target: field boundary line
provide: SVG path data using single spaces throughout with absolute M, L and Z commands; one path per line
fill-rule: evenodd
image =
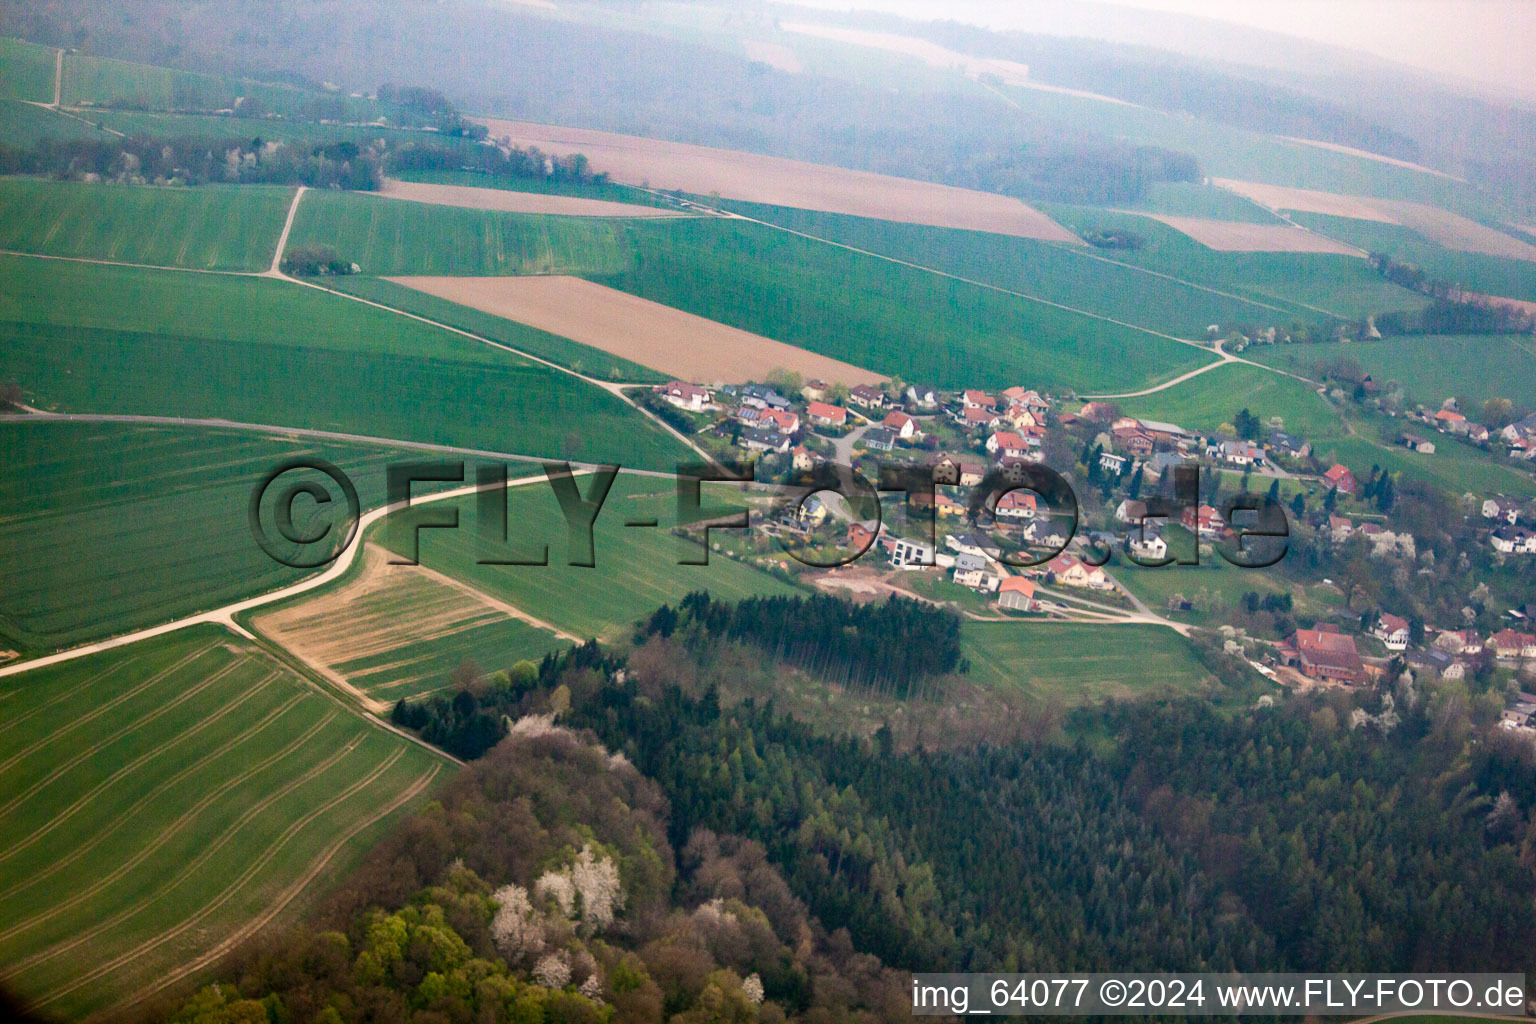
M 11 896 L 51 876 L 89 852 L 127 823 L 147 804 L 213 761 L 238 748 L 277 721 L 308 695 L 301 689 L 279 706 L 228 742 L 224 747 L 214 749 L 170 778 L 163 781 L 122 812 L 112 822 L 81 845 L 43 871 L 22 880 L 0 893 L 0 899 Z M 255 769 L 248 769 L 244 775 L 265 765 L 265 761 Z
M 104 963 L 62 987 L 52 990 L 32 1005 L 42 1007 L 110 973 L 179 936 L 219 909 L 275 857 L 289 841 L 318 817 L 362 791 L 380 778 L 404 755 L 406 748 L 401 746 L 363 778 L 356 781 L 334 797 L 293 822 L 233 881 L 195 913 L 168 931 L 164 931 Z M 347 748 L 347 753 L 356 748 L 355 744 Z
M 260 272 L 171 266 L 139 263 L 89 257 L 67 256 L 37 253 L 6 249 L 0 249 L 1 256 L 81 263 L 113 267 L 118 267 L 182 273 L 206 274 L 243 277 L 261 277 L 266 275 Z
M 57 766 L 45 777 L 33 783 L 25 790 L 16 794 L 0 807 L 0 816 L 8 814 L 73 768 L 86 761 L 106 747 L 130 735 L 142 727 L 155 721 L 216 683 L 240 667 L 240 662 L 236 660 L 212 673 L 195 685 L 183 691 L 175 697 L 129 723 L 84 749 L 77 752 Z
M 0 971 L 0 979 L 12 977 L 20 969 L 44 962 L 73 948 L 145 908 L 182 880 L 226 844 L 236 831 L 271 804 L 330 767 L 362 742 L 360 737 L 304 774 L 270 794 L 251 807 L 222 833 L 216 843 L 207 847 L 168 884 L 138 903 L 125 908 L 110 918 L 67 940 L 63 946 L 42 950 Z M 96 894 L 135 867 L 167 841 L 217 798 L 298 749 L 338 716 L 334 711 L 282 750 L 221 785 L 176 819 L 141 851 L 87 889 L 33 917 L 13 925 L 0 935 L 0 941 L 45 922 Z
M 217 646 L 217 642 L 210 642 L 128 690 L 84 715 L 69 722 L 14 754 L 0 764 L 0 771 L 7 770 L 23 759 L 62 735 L 105 714 L 114 708 L 160 682 L 170 675 L 206 654 Z
M 261 276 L 280 278 L 284 276 L 281 272 L 280 266 L 295 219 L 299 204 L 306 190 L 306 186 L 300 184 L 292 196 L 288 207 L 284 224 L 276 244 L 276 248 L 269 267 Z
M 104 790 L 142 765 L 220 721 L 268 686 L 279 675 L 274 672 L 268 674 L 213 714 L 202 719 L 167 743 L 152 748 L 124 765 L 38 829 L 34 830 L 26 839 L 0 852 L 0 864 L 31 846 L 87 806 Z
M 425 791 L 441 770 L 441 764 L 434 764 L 381 810 L 353 827 L 332 842 L 310 866 L 303 875 L 278 897 L 274 904 L 252 921 L 197 958 L 173 970 L 128 997 L 118 1006 L 130 1006 L 216 961 L 265 927 L 323 871 L 341 848 L 358 834 L 390 815 Z

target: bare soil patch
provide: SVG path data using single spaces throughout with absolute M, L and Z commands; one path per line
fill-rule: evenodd
M 585 153 L 595 169 L 607 172 L 616 181 L 752 202 L 846 214 L 882 220 L 979 231 L 1080 244 L 1081 240 L 1042 213 L 1011 197 L 949 186 L 793 160 L 597 131 L 492 119 L 477 119 L 488 128 L 491 137 L 558 155 Z
M 1153 214 L 1142 214 L 1168 225 L 1212 250 L 1324 253 L 1363 256 L 1368 255 L 1357 248 L 1305 229 L 1285 224 L 1259 224 Z
M 767 64 L 777 69 L 790 73 L 801 73 L 803 66 L 797 55 L 785 45 L 779 43 L 757 40 L 744 40 L 743 45 L 747 55 L 751 60 Z
M 1226 179 L 1212 179 L 1212 183 L 1246 197 L 1272 210 L 1288 210 L 1367 220 L 1404 226 L 1450 249 L 1518 259 L 1536 260 L 1536 247 L 1465 217 L 1423 203 L 1355 196 Z
M 432 204 L 505 212 L 595 217 L 663 217 L 680 216 L 677 212 L 663 208 L 578 197 L 525 192 L 502 189 L 402 181 L 389 179 L 379 194 L 387 198 Z
M 882 381 L 877 373 L 575 277 L 543 276 L 535 277 L 392 277 L 391 281 L 504 318 L 515 320 L 645 365 L 684 380 L 714 384 L 763 379 L 772 370 L 782 368 L 807 376 L 850 385 Z

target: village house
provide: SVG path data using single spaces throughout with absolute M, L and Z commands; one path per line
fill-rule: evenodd
M 1054 550 L 1059 550 L 1065 547 L 1069 538 L 1062 527 L 1051 517 L 1042 516 L 1029 521 L 1024 530 L 1024 537 L 1029 544 Z
M 1334 544 L 1341 544 L 1354 533 L 1354 523 L 1347 517 L 1334 514 L 1330 514 L 1328 520 L 1328 527 L 1330 539 Z
M 1353 497 L 1358 493 L 1359 487 L 1358 481 L 1350 469 L 1340 464 L 1335 464 L 1323 474 L 1323 481 L 1329 486 L 1337 489 L 1339 493 Z
M 1264 465 L 1265 459 L 1263 451 L 1251 442 L 1238 440 L 1223 440 L 1217 447 L 1217 456 L 1230 465 L 1245 467 L 1260 467 Z
M 761 451 L 779 453 L 787 452 L 790 447 L 790 438 L 774 429 L 751 426 L 741 428 L 738 444 L 749 451 Z
M 1490 543 L 1495 550 L 1503 553 L 1524 554 L 1536 553 L 1536 532 L 1522 526 L 1505 526 L 1494 530 L 1490 536 Z
M 789 400 L 772 389 L 758 385 L 748 385 L 740 389 L 738 396 L 739 400 L 742 405 L 761 409 L 770 408 L 778 410 L 787 410 L 791 404 Z
M 830 385 L 825 381 L 818 379 L 812 379 L 804 383 L 801 389 L 801 395 L 808 400 L 824 400 L 831 391 Z
M 980 409 L 990 411 L 996 410 L 996 398 L 984 392 L 976 390 L 964 390 L 961 395 L 961 403 L 963 409 Z
M 1382 613 L 1372 633 L 1391 651 L 1404 651 L 1409 645 L 1411 632 L 1409 622 L 1401 617 L 1387 613 Z
M 1365 679 L 1365 667 L 1352 637 L 1342 633 L 1334 626 L 1324 624 L 1313 630 L 1298 630 L 1281 645 L 1280 651 L 1284 660 L 1309 677 L 1347 683 L 1357 683 Z
M 866 449 L 873 451 L 888 452 L 892 450 L 896 443 L 896 436 L 893 432 L 882 427 L 876 427 L 867 431 L 863 436 L 862 441 Z
M 956 555 L 953 570 L 953 579 L 956 584 L 985 593 L 996 591 L 1001 583 L 1001 577 L 989 568 L 987 560 L 977 555 L 962 552 Z
M 1012 490 L 1005 493 L 998 499 L 993 513 L 997 520 L 1020 521 L 1034 518 L 1038 509 L 1035 494 L 1022 490 Z
M 1012 432 L 996 431 L 989 436 L 985 444 L 986 449 L 990 454 L 1016 458 L 1023 458 L 1029 454 L 1030 447 L 1024 438 Z
M 1536 724 L 1536 696 L 1524 691 L 1518 693 L 1513 703 L 1502 711 L 1500 725 L 1507 729 L 1528 729 Z
M 1122 500 L 1115 510 L 1115 518 L 1122 523 L 1138 523 L 1148 515 L 1148 506 L 1145 500 L 1127 498 Z
M 1115 449 L 1133 456 L 1144 458 L 1150 456 L 1154 449 L 1154 441 L 1152 435 L 1138 426 L 1115 427 L 1111 433 Z
M 678 408 L 693 412 L 701 412 L 713 402 L 713 394 L 709 389 L 678 381 L 673 381 L 667 384 L 659 386 L 654 389 L 666 402 Z
M 881 542 L 887 548 L 890 562 L 895 568 L 903 570 L 919 569 L 935 564 L 935 551 L 932 546 L 915 540 L 887 535 L 883 536 Z
M 829 404 L 819 401 L 811 401 L 807 408 L 807 416 L 813 424 L 840 427 L 846 425 L 848 412 L 846 408 Z
M 767 430 L 773 430 L 786 435 L 792 434 L 799 429 L 800 423 L 798 414 L 792 411 L 785 411 L 769 408 L 758 408 L 750 406 L 742 406 L 738 411 L 737 417 L 743 424 Z
M 1449 433 L 1458 434 L 1464 434 L 1467 429 L 1467 420 L 1465 416 L 1458 412 L 1448 409 L 1441 409 L 1434 414 L 1434 419 L 1439 429 Z
M 1501 495 L 1485 499 L 1481 508 L 1483 518 L 1493 519 L 1511 525 L 1517 525 L 1520 514 L 1520 508 L 1517 502 Z
M 934 498 L 934 507 L 937 514 L 940 518 L 951 517 L 964 517 L 968 511 L 967 506 L 941 491 L 936 491 Z
M 887 403 L 885 394 L 879 389 L 866 385 L 858 385 L 849 390 L 849 403 L 869 410 L 884 408 Z
M 986 469 L 984 464 L 976 460 L 948 454 L 943 454 L 933 461 L 933 479 L 938 483 L 971 487 L 979 484 L 985 475 Z
M 921 436 L 915 419 L 903 411 L 890 411 L 882 421 L 882 427 L 892 432 L 897 439 L 905 441 Z
M 939 402 L 939 394 L 935 388 L 923 385 L 909 384 L 905 390 L 904 395 L 906 400 L 911 406 L 926 410 L 936 408 Z
M 955 422 L 964 428 L 970 430 L 990 429 L 994 430 L 1003 424 L 1002 418 L 996 413 L 988 409 L 972 406 L 964 406 L 955 412 L 952 417 Z
M 854 552 L 861 552 L 865 551 L 878 540 L 883 528 L 879 522 L 875 521 L 849 523 L 845 536 L 845 545 Z
M 1492 651 L 1498 659 L 1505 661 L 1518 661 L 1536 659 L 1536 636 L 1511 629 L 1503 629 L 1492 635 L 1486 647 Z
M 972 533 L 948 534 L 945 539 L 946 546 L 960 554 L 969 554 L 984 558 L 996 558 L 1001 554 L 1001 550 L 988 538 Z
M 822 460 L 819 456 L 804 445 L 797 445 L 792 450 L 792 469 L 797 472 L 807 472 L 815 468 Z
M 1132 532 L 1128 536 L 1128 548 L 1134 558 L 1143 562 L 1159 562 L 1166 558 L 1168 549 L 1166 541 L 1161 531 L 1154 522 L 1143 521 L 1140 529 Z
M 1143 462 L 1143 473 L 1148 482 L 1157 483 L 1169 472 L 1184 464 L 1188 460 L 1184 454 L 1176 451 L 1154 452 L 1149 461 Z
M 1401 444 L 1410 450 L 1422 454 L 1434 454 L 1436 450 L 1435 443 L 1419 435 L 1411 433 L 1404 433 L 1401 438 Z
M 1184 527 L 1195 533 L 1202 539 L 1218 539 L 1226 530 L 1226 524 L 1218 509 L 1206 504 L 1201 504 L 1196 508 L 1186 508 L 1181 516 L 1181 522 Z
M 1073 555 L 1064 553 L 1045 564 L 1044 568 L 1059 584 L 1076 588 L 1084 588 L 1100 590 L 1112 589 L 1113 585 L 1102 567 L 1088 565 Z
M 1464 630 L 1446 630 L 1439 632 L 1432 645 L 1453 655 L 1461 654 L 1470 655 L 1481 653 L 1484 649 L 1483 639 L 1475 630 L 1468 629 Z
M 1282 431 L 1272 431 L 1268 437 L 1267 446 L 1271 454 L 1291 458 L 1305 458 L 1311 456 L 1312 450 L 1311 444 Z
M 1011 576 L 1001 580 L 998 590 L 997 604 L 1001 608 L 1014 611 L 1029 612 L 1035 610 L 1036 583 L 1021 576 Z
M 1130 461 L 1129 457 L 1106 451 L 1101 453 L 1098 461 L 1100 469 L 1106 473 L 1115 476 L 1121 475 Z

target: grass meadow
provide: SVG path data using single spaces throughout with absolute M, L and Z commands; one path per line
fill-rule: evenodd
M 459 499 L 461 529 L 420 531 L 421 564 L 455 578 L 572 634 L 612 641 L 625 640 L 635 622 L 663 603 L 675 603 L 690 591 L 703 589 L 719 600 L 793 593 L 794 587 L 780 577 L 715 553 L 707 566 L 679 565 L 680 558 L 700 556 L 701 548 L 694 541 L 673 537 L 669 529 L 676 521 L 676 490 L 672 479 L 619 476 L 594 524 L 594 569 L 568 565 L 567 526 L 553 493 L 541 474 L 538 482 L 509 489 L 508 512 L 511 547 L 505 558 L 529 558 L 547 544 L 549 565 L 480 565 L 474 500 Z M 375 527 L 377 539 L 400 554 L 408 550 L 409 534 L 394 533 L 394 515 Z M 722 515 L 736 503 L 728 490 L 705 489 L 706 507 L 724 506 Z M 639 519 L 656 519 L 657 527 L 624 525 Z M 584 494 L 588 478 L 577 478 Z
M 12 38 L 0 38 L 0 99 L 49 103 L 53 101 L 57 51 L 52 48 Z
M 1151 625 L 985 622 L 966 621 L 962 630 L 962 650 L 971 665 L 969 678 L 976 683 L 1070 706 L 1110 699 L 1197 692 L 1212 688 L 1216 681 L 1195 657 L 1186 640 L 1168 628 Z
M 1460 396 L 1478 405 L 1490 397 L 1506 397 L 1518 406 L 1536 409 L 1536 342 L 1529 336 L 1462 335 L 1458 336 L 1407 336 L 1351 343 L 1347 346 L 1323 345 L 1263 346 L 1246 351 L 1244 355 L 1266 365 L 1313 377 L 1316 362 L 1345 358 L 1356 362 L 1384 386 L 1396 381 L 1410 398 L 1434 409 L 1448 397 Z
M 1285 320 L 1305 312 L 1298 306 L 1275 309 L 1276 303 L 1218 294 L 1108 260 L 1087 258 L 1101 253 L 1092 249 L 988 233 L 894 223 L 842 215 L 731 202 L 729 208 L 767 222 L 876 253 L 931 267 L 971 280 L 1013 290 L 1156 331 L 1190 339 L 1203 338 L 1209 323 Z
M 207 185 L 195 188 L 88 184 L 20 178 L 0 178 L 0 248 L 22 252 L 196 269 L 259 271 L 269 267 L 293 191 L 288 187 Z
M 70 1019 L 102 1010 L 154 984 L 178 978 L 207 953 L 272 915 L 291 921 L 313 898 L 335 883 L 397 818 L 429 795 L 445 764 L 426 750 L 365 721 L 329 698 L 268 654 L 215 627 L 201 627 L 0 680 L 5 719 L 0 725 L 0 835 L 0 980 L 38 1012 Z
M 1146 216 L 1088 207 L 1047 203 L 1038 205 L 1060 223 L 1074 230 L 1118 229 L 1133 232 L 1146 241 L 1139 251 L 1115 251 L 1103 254 L 1108 258 L 1296 311 L 1292 316 L 1251 317 L 1251 322 L 1287 327 L 1294 319 L 1316 323 L 1331 317 L 1351 320 L 1386 311 L 1422 308 L 1429 301 L 1423 296 L 1387 282 L 1370 269 L 1363 258 L 1335 254 L 1213 251 L 1167 225 Z
M 46 139 L 64 139 L 99 138 L 102 133 L 94 124 L 48 108 L 36 106 L 28 102 L 0 98 L 0 126 L 7 144 L 20 148 L 33 146 Z
M 11 285 L 0 297 L 0 379 L 17 380 L 33 405 L 63 411 L 223 418 L 539 456 L 668 469 L 686 449 L 621 400 L 573 377 L 432 326 L 334 295 L 281 281 L 0 257 L 0 271 Z

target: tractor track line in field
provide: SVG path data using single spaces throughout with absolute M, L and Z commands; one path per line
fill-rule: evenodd
M 214 749 L 170 778 L 163 781 L 122 812 L 110 823 L 82 844 L 44 870 L 17 883 L 0 893 L 1 900 L 44 880 L 73 863 L 112 836 L 151 802 L 187 778 L 197 773 L 219 758 L 226 756 L 265 730 L 308 696 L 306 692 L 300 691 L 222 746 Z M 228 785 L 241 783 L 255 771 L 267 766 L 273 761 L 269 759 L 220 786 L 219 792 L 227 791 Z M 274 758 L 291 752 L 291 747 L 279 752 Z M 312 732 L 300 738 L 306 740 Z
M 233 881 L 195 913 L 170 930 L 162 932 L 66 984 L 47 993 L 34 1003 L 39 1007 L 44 1006 L 110 973 L 179 936 L 219 909 L 252 879 L 296 835 L 311 822 L 368 787 L 385 773 L 404 755 L 406 748 L 402 746 L 365 776 L 328 801 L 313 809 L 292 823 Z
M 42 950 L 0 972 L 0 980 L 11 977 L 20 970 L 48 960 L 74 947 L 145 908 L 184 879 L 229 841 L 238 830 L 273 803 L 328 769 L 363 741 L 359 736 L 350 744 L 250 807 L 193 861 L 157 892 L 126 908 L 87 931 L 72 937 L 62 946 Z M 281 751 L 223 784 L 181 815 L 143 849 L 91 886 L 40 914 L 12 926 L 0 935 L 0 941 L 50 920 L 62 912 L 97 894 L 135 867 L 172 837 L 217 798 L 298 749 L 341 713 L 333 712 Z
M 113 784 L 136 770 L 145 763 L 154 759 L 184 740 L 192 738 L 223 719 L 265 688 L 278 677 L 278 672 L 272 672 L 211 715 L 203 718 L 190 728 L 180 733 L 167 743 L 152 748 L 124 765 L 23 840 L 0 853 L 0 864 L 31 846 L 87 806 L 98 796 Z
M 120 695 L 98 706 L 92 711 L 62 726 L 17 752 L 0 764 L 0 772 L 7 770 L 23 759 L 81 725 L 87 724 L 148 689 L 215 648 L 217 643 L 210 643 L 193 652 Z
M 147 724 L 155 721 L 216 683 L 240 667 L 240 662 L 235 661 L 214 672 L 193 686 L 91 745 L 77 752 L 54 768 L 50 773 L 15 795 L 0 807 L 0 818 L 9 813 L 75 767 L 86 761 L 106 747 L 131 734 Z
M 266 926 L 321 873 L 343 846 L 358 834 L 396 811 L 426 790 L 441 769 L 441 765 L 433 765 L 387 805 L 334 840 L 310 866 L 267 910 L 197 958 L 170 971 L 155 981 L 127 997 L 119 1006 L 130 1006 L 215 962 Z
M 50 698 L 40 705 L 5 722 L 0 728 L 0 734 L 27 721 L 34 716 L 47 710 L 58 703 L 78 694 L 94 685 L 109 674 L 125 669 L 139 659 L 137 655 L 120 663 L 109 666 L 78 684 Z

